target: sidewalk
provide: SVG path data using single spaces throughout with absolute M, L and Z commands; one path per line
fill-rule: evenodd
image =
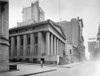
M 30 65 L 22 64 L 18 64 L 17 66 L 19 70 L 20 71 L 13 71 L 1 73 L 0 72 L 0 76 L 24 76 L 33 75 L 41 73 L 50 72 L 52 71 L 56 71 L 56 68 L 54 67 L 49 67 L 43 66 L 43 68 L 40 67 L 42 66 Z
M 73 67 L 82 63 L 84 62 L 74 62 L 76 63 L 72 63 L 63 65 L 51 64 L 44 64 L 44 66 L 51 67 L 56 67 L 60 66 L 69 67 Z M 32 65 L 40 66 L 40 64 L 30 63 L 25 63 L 17 62 L 17 64 L 21 64 Z
M 84 62 L 75 62 L 77 63 L 72 63 L 64 65 L 57 65 L 57 67 L 66 68 L 71 68 L 78 65 L 82 64 Z
M 63 65 L 64 67 L 69 68 L 76 66 L 82 63 L 83 62 L 78 62 L 74 63 Z
M 77 62 L 79 63 L 74 63 L 63 65 L 51 65 L 53 64 L 49 65 L 44 65 L 42 69 L 40 65 L 40 64 L 24 63 L 20 64 L 19 62 L 17 65 L 17 69 L 18 69 L 20 70 L 7 72 L 1 73 L 0 72 L 0 76 L 23 76 L 34 75 L 43 73 L 55 71 L 59 68 L 70 68 L 78 65 L 82 63 L 83 62 Z

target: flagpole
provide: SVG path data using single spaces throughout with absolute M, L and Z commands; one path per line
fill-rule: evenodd
M 60 15 L 61 17 L 60 13 L 61 15 L 60 8 L 60 0 L 59 1 L 59 21 L 61 21 L 60 17 L 61 19 Z

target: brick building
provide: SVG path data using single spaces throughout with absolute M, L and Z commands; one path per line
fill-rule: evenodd
M 85 56 L 85 49 L 84 42 L 83 33 L 83 29 L 84 25 L 83 24 L 83 20 L 79 18 L 75 18 L 71 19 L 71 21 L 62 21 L 58 23 L 62 28 L 65 34 L 66 38 L 66 51 L 70 51 L 68 53 L 69 56 L 72 58 L 70 58 L 72 62 L 74 62 L 84 60 Z M 68 48 L 67 45 L 70 45 L 71 48 L 67 49 Z M 69 55 L 69 54 L 71 50 L 71 54 Z
M 39 1 L 34 2 L 36 3 L 31 3 L 31 6 L 23 8 L 22 15 L 22 22 L 18 22 L 17 25 L 17 26 L 21 26 L 28 25 L 28 24 L 41 22 L 45 20 L 45 14 L 43 10 L 42 10 L 40 6 L 39 8 Z

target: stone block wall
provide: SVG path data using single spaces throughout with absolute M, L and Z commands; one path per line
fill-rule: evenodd
M 8 47 L 9 49 L 9 42 L 8 44 L 9 40 L 8 39 L 9 35 L 8 32 L 9 34 L 8 29 L 9 26 L 8 25 L 9 19 L 8 21 L 9 17 L 8 18 L 9 13 L 8 15 L 9 5 L 8 0 L 0 0 L 0 72 L 8 71 L 9 69 L 9 65 L 8 67 L 9 63 L 9 52 Z

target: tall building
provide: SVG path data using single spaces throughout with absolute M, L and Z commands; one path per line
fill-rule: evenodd
M 36 3 L 31 3 L 31 5 L 32 6 L 23 8 L 22 14 L 23 16 L 22 15 L 23 20 L 22 21 L 24 22 L 19 22 L 18 21 L 17 26 L 29 25 L 28 24 L 41 22 L 45 20 L 45 14 L 43 10 L 42 10 L 40 6 L 39 8 L 39 1 L 34 2 Z
M 80 61 L 84 59 L 85 53 L 84 39 L 83 36 L 83 26 L 84 28 L 83 24 L 83 20 L 78 18 L 75 18 L 71 19 L 71 21 L 63 21 L 59 22 L 59 23 L 63 30 L 66 36 L 66 45 L 67 43 L 73 47 L 73 55 L 71 55 L 73 59 L 73 63 L 75 61 Z M 69 50 L 71 49 L 67 50 L 67 51 L 71 51 Z
M 99 46 L 96 54 L 99 59 L 100 59 L 100 24 L 98 29 L 97 36 L 97 40 L 99 44 Z
M 8 52 L 9 48 L 9 42 L 8 44 L 9 41 L 8 36 L 9 38 L 8 34 L 9 36 L 8 32 L 9 34 L 8 30 L 9 24 L 8 25 L 9 21 L 9 11 L 8 13 L 9 9 L 9 0 L 0 0 L 0 72 L 7 71 L 9 70 L 9 65 L 8 67 L 9 63 L 9 52 L 8 54 L 9 50 Z

